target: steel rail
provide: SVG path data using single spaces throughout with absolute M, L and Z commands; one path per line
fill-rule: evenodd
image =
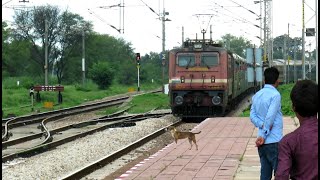
M 96 103 L 92 103 L 84 105 L 80 105 L 66 108 L 61 109 L 52 111 L 44 112 L 36 114 L 20 116 L 18 117 L 16 117 L 14 118 L 18 120 L 16 121 L 20 121 L 28 119 L 41 118 L 43 119 L 45 117 L 53 114 L 60 113 L 71 110 L 84 107 L 87 105 L 93 105 L 101 103 L 103 103 L 114 100 L 115 99 L 111 99 L 109 100 L 101 101 Z M 161 90 L 153 90 L 145 92 L 140 92 L 136 94 L 132 94 L 128 95 L 124 94 L 120 99 L 122 98 L 126 98 L 127 100 L 130 96 L 137 95 L 141 95 L 151 93 L 159 93 L 163 91 Z M 6 118 L 2 119 L 2 123 L 4 123 L 12 119 L 12 117 L 8 118 Z M 115 98 L 118 99 L 120 98 Z
M 119 126 L 123 126 L 123 124 L 127 124 L 127 125 L 136 121 L 140 121 L 146 119 L 151 117 L 149 116 L 155 116 L 157 117 L 162 116 L 158 114 L 154 114 L 146 113 L 145 114 L 141 114 L 135 115 L 128 117 L 122 117 L 122 120 L 115 122 L 111 122 L 106 125 L 87 131 L 86 132 L 67 137 L 58 141 L 50 142 L 48 142 L 48 135 L 45 141 L 47 141 L 45 144 L 44 141 L 40 145 L 29 148 L 7 155 L 2 156 L 2 162 L 5 162 L 14 159 L 18 157 L 29 157 L 33 155 L 41 153 L 59 145 L 69 142 L 77 138 L 83 137 L 85 136 L 105 129 L 114 127 Z M 98 120 L 93 121 L 90 123 L 97 123 L 101 121 L 106 121 L 106 119 L 100 119 Z M 63 127 L 60 129 L 74 127 L 78 127 L 80 126 L 70 125 L 69 126 Z M 38 137 L 43 135 L 43 133 L 39 133 L 39 134 L 34 135 L 34 137 L 38 136 Z M 170 113 L 163 113 L 162 115 L 169 114 Z M 56 129 L 52 131 L 54 131 L 56 134 L 57 130 Z M 82 124 L 87 123 L 89 122 L 82 122 Z
M 152 133 L 136 141 L 117 151 L 113 152 L 113 153 L 102 158 L 79 169 L 72 172 L 65 176 L 58 179 L 65 180 L 71 180 L 80 179 L 89 174 L 100 168 L 117 159 L 142 145 L 166 132 L 166 129 L 170 126 L 175 126 L 179 125 L 182 121 L 178 121 L 176 122 L 171 124 Z
M 84 106 L 82 107 L 87 107 L 87 109 L 83 110 L 80 109 L 76 111 L 74 111 L 74 109 L 70 112 L 65 111 L 60 113 L 56 115 L 51 116 L 50 121 L 53 120 L 59 119 L 64 117 L 80 113 L 81 112 L 86 112 L 91 111 L 105 107 L 113 106 L 121 104 L 126 100 L 129 98 L 127 97 L 123 98 L 121 98 L 115 99 L 101 103 L 93 104 L 89 106 Z M 9 128 L 18 127 L 29 124 L 32 124 L 40 122 L 40 126 L 43 127 L 43 119 L 30 120 L 19 122 L 14 123 L 15 121 L 19 121 L 15 118 L 10 120 L 5 123 L 4 132 L 3 136 L 2 137 L 2 141 L 7 141 L 10 137 Z M 47 119 L 49 118 L 45 118 L 45 120 Z

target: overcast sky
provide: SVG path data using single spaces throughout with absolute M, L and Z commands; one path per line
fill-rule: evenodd
M 124 0 L 124 33 L 120 34 L 108 25 L 112 25 L 121 30 L 120 7 L 110 7 L 118 4 L 123 0 L 31 0 L 27 3 L 18 2 L 23 0 L 21 0 L 2 0 L 2 19 L 11 23 L 14 9 L 20 9 L 24 7 L 30 7 L 49 4 L 56 5 L 63 10 L 67 9 L 72 12 L 80 14 L 85 20 L 92 21 L 94 25 L 94 30 L 102 34 L 109 34 L 116 37 L 123 37 L 127 42 L 131 42 L 135 52 L 139 52 L 143 54 L 151 52 L 161 52 L 162 48 L 162 25 L 158 15 L 163 13 L 163 8 L 170 14 L 165 16 L 172 21 L 165 21 L 166 37 L 166 49 L 170 49 L 181 44 L 182 40 L 182 25 L 184 28 L 184 39 L 189 38 L 194 39 L 198 34 L 198 38 L 202 38 L 201 29 L 207 29 L 206 38 L 209 38 L 209 30 L 211 24 L 213 31 L 213 40 L 219 40 L 224 35 L 229 33 L 235 36 L 242 36 L 258 46 L 260 45 L 260 41 L 256 36 L 260 36 L 260 29 L 253 25 L 260 25 L 260 21 L 256 20 L 260 14 L 260 3 L 254 4 L 254 0 Z M 302 21 L 302 0 L 273 0 L 273 38 L 288 33 L 288 22 L 289 24 L 289 33 L 290 37 L 301 37 Z M 315 0 L 305 0 L 305 28 L 314 28 L 316 23 L 315 12 Z M 306 45 L 310 44 L 314 49 L 315 43 L 315 37 L 306 37 Z M 151 12 L 151 8 L 156 12 Z M 307 51 L 309 46 L 305 46 Z M 255 13 L 250 13 L 249 10 Z

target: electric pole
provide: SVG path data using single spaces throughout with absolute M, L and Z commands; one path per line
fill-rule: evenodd
M 302 79 L 304 80 L 306 78 L 305 75 L 305 31 L 304 16 L 304 0 L 302 0 Z
M 164 72 L 165 60 L 164 56 L 165 50 L 165 10 L 163 7 L 162 23 L 162 91 L 164 94 Z
M 284 71 L 283 76 L 283 80 L 286 85 L 287 81 L 287 74 L 286 69 L 287 71 L 286 59 L 287 55 L 286 54 L 286 48 L 287 50 L 286 43 L 286 38 L 287 40 L 286 36 L 284 36 L 284 40 L 283 55 L 283 61 L 284 59 L 283 68 Z
M 163 11 L 161 19 L 162 23 L 162 57 L 161 55 L 162 59 L 162 92 L 164 92 L 164 75 L 165 59 L 165 21 L 171 21 L 170 19 L 166 18 L 165 19 L 166 15 L 170 15 L 169 14 L 168 12 L 165 12 L 164 5 L 164 1 L 163 3 Z
M 272 0 L 263 0 L 264 2 L 264 29 L 263 27 L 264 33 L 264 62 L 268 61 L 267 60 L 268 58 L 269 67 L 273 66 L 272 65 L 273 57 L 273 48 L 272 29 Z
M 46 18 L 45 21 L 45 67 L 44 65 L 45 73 L 45 84 L 47 87 L 48 83 L 48 22 Z

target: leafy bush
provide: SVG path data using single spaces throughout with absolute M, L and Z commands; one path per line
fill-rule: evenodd
M 107 89 L 111 86 L 113 78 L 114 78 L 114 73 L 107 62 L 98 62 L 93 65 L 91 69 L 89 69 L 89 76 L 99 87 L 99 89 Z

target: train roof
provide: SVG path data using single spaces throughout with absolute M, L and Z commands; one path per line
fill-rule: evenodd
M 220 51 L 226 51 L 226 49 L 220 44 L 208 39 L 187 39 L 183 44 L 182 46 L 173 48 L 171 51 L 187 50 L 190 51 L 213 51 L 211 50 Z

